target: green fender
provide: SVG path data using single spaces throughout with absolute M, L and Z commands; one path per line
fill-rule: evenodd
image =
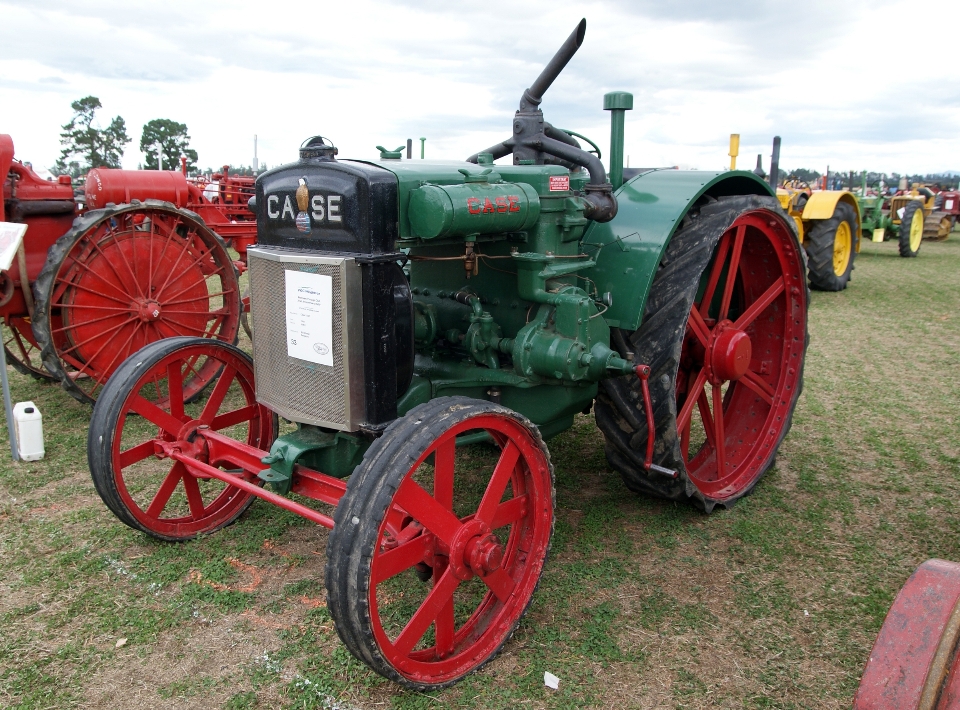
M 616 191 L 619 207 L 615 219 L 607 223 L 593 223 L 583 237 L 583 251 L 598 263 L 584 275 L 594 281 L 599 294 L 611 293 L 612 303 L 603 316 L 610 326 L 631 330 L 638 328 L 653 279 L 665 249 L 684 216 L 702 195 L 716 197 L 734 195 L 775 195 L 770 186 L 750 171 L 711 172 L 659 169 L 639 174 Z

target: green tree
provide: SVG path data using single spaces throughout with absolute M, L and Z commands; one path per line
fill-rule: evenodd
M 96 96 L 88 96 L 71 103 L 74 114 L 69 123 L 62 126 L 63 130 L 60 137 L 62 148 L 61 155 L 54 167 L 54 172 L 78 177 L 93 168 L 99 167 L 120 168 L 124 147 L 131 139 L 127 136 L 125 123 L 122 117 L 116 116 L 106 128 L 100 128 L 96 121 L 96 111 L 103 106 Z
M 142 167 L 149 170 L 159 170 L 156 145 L 160 144 L 164 170 L 178 170 L 180 166 L 180 156 L 186 156 L 188 172 L 196 171 L 197 152 L 189 147 L 189 137 L 186 125 L 169 119 L 154 119 L 144 125 L 139 149 L 147 156 Z

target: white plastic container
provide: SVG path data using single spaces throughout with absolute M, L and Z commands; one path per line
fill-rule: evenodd
M 30 401 L 17 403 L 13 408 L 13 414 L 20 459 L 27 461 L 32 461 L 42 459 L 45 453 L 43 437 L 42 416 L 37 407 Z

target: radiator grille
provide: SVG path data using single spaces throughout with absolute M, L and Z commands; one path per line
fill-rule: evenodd
M 287 250 L 256 248 L 248 251 L 256 390 L 259 401 L 289 420 L 349 431 L 357 430 L 363 414 L 361 333 L 355 332 L 361 313 L 351 314 L 350 309 L 362 309 L 359 296 L 359 276 L 354 260 L 349 258 L 319 257 L 312 253 Z M 298 270 L 332 277 L 333 315 L 333 367 L 326 366 L 292 357 L 287 352 L 285 270 Z

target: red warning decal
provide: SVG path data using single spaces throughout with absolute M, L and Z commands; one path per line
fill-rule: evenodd
M 549 191 L 569 191 L 570 187 L 570 178 L 566 175 L 554 175 L 549 177 Z

